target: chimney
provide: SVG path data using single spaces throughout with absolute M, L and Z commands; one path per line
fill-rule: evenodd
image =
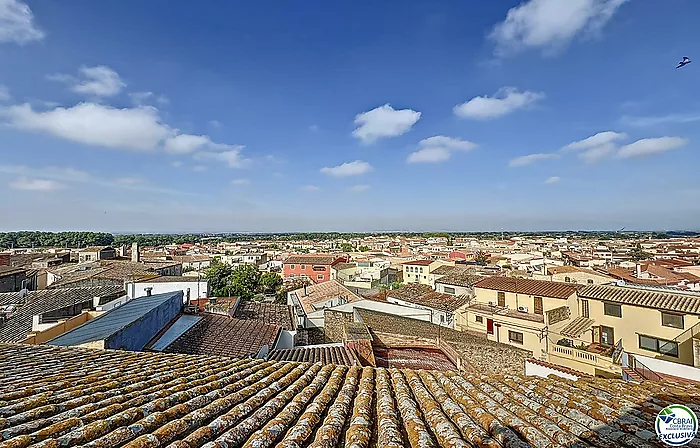
M 146 294 L 146 296 L 151 296 L 152 294 L 152 289 L 154 288 L 150 287 L 146 287 L 148 288 L 145 288 Z
M 132 249 L 131 258 L 132 262 L 140 262 L 139 246 L 137 242 L 133 242 L 135 243 L 132 243 Z
M 636 265 L 636 276 L 637 278 L 641 278 L 641 265 L 642 264 L 638 263 Z

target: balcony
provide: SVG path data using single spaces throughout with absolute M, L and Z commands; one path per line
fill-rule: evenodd
M 612 353 L 608 357 L 608 350 L 604 351 L 596 344 L 592 344 L 584 349 L 560 345 L 554 345 L 550 347 L 550 362 L 557 363 L 578 370 L 588 373 L 596 374 L 596 370 L 601 370 L 615 374 L 621 374 L 621 367 L 613 362 Z

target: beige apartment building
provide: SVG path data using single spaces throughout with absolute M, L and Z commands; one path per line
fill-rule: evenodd
M 416 260 L 407 262 L 402 264 L 403 274 L 403 283 L 417 283 L 427 285 L 431 285 L 431 280 L 430 273 L 439 267 L 448 264 L 438 260 Z
M 535 274 L 536 279 L 585 285 L 596 284 L 594 285 L 615 283 L 616 279 L 610 276 L 601 273 L 589 268 L 585 268 L 574 266 L 553 266 L 547 268 L 547 275 L 539 274 Z
M 484 332 L 488 339 L 508 344 L 531 351 L 536 358 L 547 359 L 548 341 L 547 335 L 550 328 L 556 328 L 564 326 L 571 316 L 571 308 L 576 306 L 576 291 L 580 286 L 570 284 L 528 279 L 495 276 L 486 278 L 474 284 L 475 297 L 468 306 L 461 308 L 456 319 L 456 329 Z

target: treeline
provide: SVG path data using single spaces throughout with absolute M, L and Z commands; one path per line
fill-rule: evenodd
M 13 248 L 52 247 L 81 248 L 89 246 L 103 246 L 112 245 L 114 241 L 114 237 L 111 233 L 88 232 L 48 232 L 23 231 L 17 232 L 0 233 L 0 248 Z

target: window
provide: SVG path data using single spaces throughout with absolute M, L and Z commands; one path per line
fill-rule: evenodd
M 290 269 L 293 269 L 291 270 L 295 269 L 295 265 L 294 264 L 290 264 L 292 265 L 289 265 Z
M 483 318 L 484 317 L 476 315 L 478 316 L 475 316 L 475 321 L 478 323 L 483 323 Z
M 588 300 L 582 300 L 581 302 L 582 316 L 585 318 L 589 318 L 590 316 L 589 304 Z
M 543 301 L 542 297 L 534 297 L 534 313 L 536 314 L 543 315 Z
M 424 276 L 422 277 L 425 279 L 428 277 Z
M 680 329 L 684 329 L 684 319 L 683 315 L 662 312 L 661 311 L 662 325 L 663 326 Z
M 594 280 L 592 279 L 587 279 L 587 284 L 594 284 Z
M 443 323 L 445 322 L 445 316 L 441 314 L 440 317 L 440 322 Z
M 604 303 L 604 314 L 607 315 L 620 318 L 622 317 L 621 305 L 617 304 L 608 303 Z
M 303 270 L 307 269 L 306 268 L 306 265 L 303 265 L 303 264 L 299 267 Z
M 639 334 L 639 347 L 643 349 L 674 357 L 678 357 L 678 344 L 674 342 Z
M 296 276 L 293 274 L 294 273 L 290 274 L 290 276 L 288 277 L 293 278 Z
M 317 275 L 317 280 L 323 280 L 324 278 L 324 276 L 322 275 Z
M 503 307 L 505 307 L 505 292 L 499 292 L 497 293 L 498 301 L 498 306 Z
M 570 277 L 567 276 L 564 278 L 565 282 L 571 282 L 571 281 Z
M 455 288 L 451 287 L 444 287 L 444 293 L 449 294 L 455 294 L 456 292 Z
M 523 334 L 524 333 L 511 331 L 509 330 L 508 334 L 509 336 L 509 342 L 513 343 L 522 344 L 523 344 Z
M 420 274 L 421 273 L 423 273 L 423 269 L 421 266 L 419 269 Z

